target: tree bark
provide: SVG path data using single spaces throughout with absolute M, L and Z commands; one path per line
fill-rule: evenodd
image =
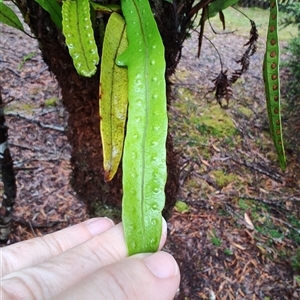
M 102 151 L 99 127 L 99 71 L 92 78 L 86 78 L 79 76 L 74 68 L 62 34 L 51 21 L 49 14 L 45 11 L 33 0 L 15 0 L 19 8 L 32 31 L 38 40 L 43 58 L 50 70 L 56 77 L 61 89 L 64 105 L 69 114 L 67 135 L 72 148 L 72 154 L 71 163 L 73 168 L 71 182 L 73 188 L 79 197 L 87 203 L 90 215 L 94 215 L 95 204 L 106 205 L 121 208 L 122 184 L 121 179 L 122 173 L 120 167 L 112 182 L 104 183 Z M 158 22 L 164 41 L 166 49 L 167 77 L 174 72 L 180 50 L 180 42 L 176 40 L 175 11 L 173 5 L 164 1 L 154 1 L 154 5 L 157 10 Z M 164 214 L 167 218 L 175 203 L 178 186 L 178 170 L 177 157 L 174 153 L 172 139 L 168 134 L 167 147 L 167 155 L 168 177 L 166 187 L 166 203 Z M 168 97 L 170 94 L 170 84 L 168 84 Z M 174 31 L 174 35 L 170 36 L 170 30 Z
M 8 146 L 8 129 L 5 123 L 4 110 L 4 104 L 2 100 L 1 87 L 0 85 L 0 167 L 2 180 L 4 189 L 3 190 L 3 197 L 0 203 L 0 243 L 6 243 L 9 238 L 11 226 L 12 214 L 13 210 L 13 206 L 15 202 L 16 194 L 17 190 L 12 158 Z

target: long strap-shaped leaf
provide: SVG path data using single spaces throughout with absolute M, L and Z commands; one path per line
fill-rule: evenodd
M 96 66 L 99 61 L 99 57 L 96 44 L 94 39 L 94 35 L 90 17 L 90 7 L 89 0 L 64 0 L 62 8 L 62 17 L 63 33 L 65 37 L 69 52 L 73 60 L 73 63 L 78 73 L 79 74 L 86 77 L 91 77 L 97 70 Z
M 128 45 L 125 27 L 125 21 L 119 14 L 113 13 L 107 23 L 102 51 L 100 82 L 100 126 L 103 151 L 103 162 L 105 174 L 105 180 L 110 181 L 117 171 L 122 155 L 124 136 L 124 131 L 126 122 L 128 98 L 127 97 L 128 88 L 127 69 L 117 66 L 115 62 L 117 56 L 124 52 Z
M 218 14 L 221 11 L 226 9 L 227 7 L 232 6 L 238 2 L 240 0 L 217 0 L 213 2 L 209 5 L 208 12 L 208 18 L 211 18 Z
M 11 8 L 4 4 L 3 1 L 4 0 L 1 0 L 0 3 L 0 22 L 15 28 L 20 30 L 24 33 L 24 29 L 22 24 L 18 17 Z
M 62 29 L 62 18 L 61 7 L 56 0 L 35 0 L 41 7 L 49 13 L 52 20 L 58 28 Z
M 268 116 L 270 125 L 270 130 L 272 138 L 273 139 L 278 156 L 281 169 L 285 171 L 286 165 L 286 160 L 283 142 L 282 131 L 281 117 L 280 104 L 280 91 L 279 68 L 279 58 L 280 54 L 279 52 L 278 29 L 278 5 L 277 0 L 270 0 L 270 13 L 265 55 L 264 59 L 263 70 L 265 85 L 265 91 L 266 95 Z
M 141 252 L 153 252 L 158 249 L 161 233 L 161 212 L 164 206 L 165 198 L 164 188 L 166 180 L 166 150 L 165 146 L 167 133 L 167 123 L 165 73 L 164 47 L 154 18 L 148 0 L 121 0 L 122 10 L 126 21 L 129 46 L 125 52 L 117 59 L 119 64 L 128 66 L 128 117 L 123 156 L 123 207 L 122 216 L 125 235 L 128 251 L 130 255 Z

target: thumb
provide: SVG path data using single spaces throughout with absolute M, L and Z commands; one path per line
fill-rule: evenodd
M 54 299 L 106 299 L 154 300 L 170 300 L 174 298 L 180 282 L 180 275 L 178 265 L 172 256 L 165 252 L 161 251 L 153 254 L 139 254 L 125 259 L 119 262 L 103 267 L 89 276 L 84 280 L 59 295 Z

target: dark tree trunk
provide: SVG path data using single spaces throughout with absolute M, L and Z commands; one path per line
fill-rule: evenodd
M 78 75 L 75 70 L 65 44 L 63 35 L 56 29 L 49 16 L 34 0 L 16 0 L 19 8 L 39 42 L 43 57 L 50 70 L 56 77 L 61 88 L 64 105 L 69 114 L 67 135 L 72 147 L 72 162 L 73 169 L 71 183 L 78 196 L 88 204 L 89 211 L 92 216 L 95 203 L 112 207 L 120 207 L 122 194 L 121 175 L 121 170 L 118 171 L 114 179 L 110 183 L 105 183 L 103 178 L 102 155 L 99 127 L 99 102 L 98 98 L 99 80 L 99 72 L 91 78 L 85 78 Z M 166 48 L 166 56 L 168 69 L 167 76 L 174 72 L 180 50 L 180 44 L 176 38 L 175 13 L 173 5 L 164 1 L 155 1 L 154 6 L 158 13 L 158 22 Z M 178 187 L 178 171 L 177 158 L 173 151 L 172 139 L 169 134 L 167 144 L 168 179 L 166 186 L 166 205 L 164 213 L 166 217 L 174 205 Z M 168 86 L 168 95 L 171 90 Z M 170 31 L 174 31 L 173 37 Z
M 1 174 L 3 185 L 3 197 L 0 203 L 0 243 L 6 243 L 9 238 L 11 226 L 12 214 L 16 196 L 16 192 L 17 190 L 12 158 L 8 146 L 8 129 L 5 123 L 4 110 L 4 104 L 2 100 L 1 87 L 0 85 L 0 166 Z

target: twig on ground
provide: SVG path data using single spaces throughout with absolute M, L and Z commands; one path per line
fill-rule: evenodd
M 243 165 L 258 172 L 267 176 L 278 182 L 283 183 L 282 179 L 280 174 L 273 170 L 268 171 L 270 170 L 263 169 L 266 167 L 264 166 L 259 166 L 259 164 L 251 163 L 253 164 L 251 164 L 244 160 L 235 158 L 232 155 L 231 159 L 236 163 L 240 165 Z
M 63 126 L 59 125 L 50 124 L 46 124 L 42 122 L 26 116 L 21 115 L 18 113 L 13 112 L 9 112 L 5 114 L 8 116 L 13 116 L 19 118 L 25 119 L 25 120 L 33 123 L 45 129 L 50 129 L 62 132 L 65 132 L 65 128 Z
M 257 201 L 262 202 L 273 205 L 278 205 L 278 203 L 283 202 L 291 201 L 292 202 L 300 202 L 300 198 L 293 197 L 293 196 L 286 198 L 274 199 L 273 200 L 267 199 L 258 198 L 246 196 L 243 195 L 238 197 L 241 198 L 249 200 Z
M 195 162 L 191 161 L 188 162 L 188 163 L 183 166 L 180 170 L 180 172 L 182 175 L 180 179 L 180 185 L 183 186 L 183 184 L 184 184 L 186 180 L 194 169 Z M 188 170 L 184 170 L 186 169 L 184 168 L 188 166 L 189 164 L 189 166 Z
M 47 149 L 31 146 L 22 145 L 14 143 L 12 143 L 12 142 L 8 144 L 11 146 L 20 148 L 24 150 L 30 150 L 34 152 L 37 152 L 53 154 L 53 152 L 49 152 Z
M 300 229 L 298 229 L 294 227 L 289 223 L 278 218 L 274 217 L 271 215 L 262 213 L 263 216 L 269 217 L 276 221 L 286 225 L 286 226 L 300 234 Z
M 37 237 L 37 236 L 34 230 L 30 221 L 28 221 L 28 223 L 32 232 L 35 237 Z
M 64 220 L 52 222 L 47 224 L 40 224 L 36 222 L 32 221 L 28 221 L 18 218 L 19 219 L 12 217 L 14 218 L 12 218 L 15 223 L 20 223 L 18 224 L 24 225 L 30 227 L 33 231 L 33 228 L 50 228 L 56 225 L 63 223 L 67 223 L 68 222 Z
M 1 103 L 1 106 L 5 106 L 10 103 L 14 101 L 15 99 L 15 97 L 11 96 L 8 97 L 11 99 L 7 100 L 5 98 L 2 105 Z
M 277 200 L 273 200 L 260 198 L 252 197 L 242 195 L 238 197 L 241 199 L 249 200 L 253 201 L 260 202 L 270 205 L 272 205 L 277 207 L 281 206 L 281 205 L 283 201 L 280 201 L 283 199 Z
M 15 75 L 18 77 L 20 77 L 20 74 L 18 73 L 14 70 L 8 67 L 6 69 L 10 71 Z
M 29 75 L 24 78 L 25 80 L 32 79 L 38 79 L 39 75 L 45 71 L 48 70 L 48 66 L 47 66 L 43 68 L 32 76 L 33 75 Z

